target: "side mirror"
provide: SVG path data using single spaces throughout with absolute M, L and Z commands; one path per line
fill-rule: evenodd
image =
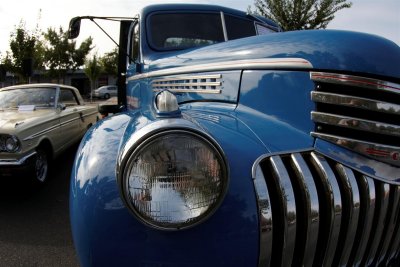
M 57 110 L 60 112 L 66 109 L 66 105 L 62 103 L 59 103 L 57 106 Z
M 100 106 L 99 104 L 98 110 L 101 115 L 102 118 L 107 117 L 108 115 L 117 113 L 121 111 L 123 107 L 122 107 L 117 104 L 116 105 L 112 104 L 113 105 L 107 104 L 101 104 Z
M 68 38 L 70 39 L 74 39 L 78 37 L 80 32 L 81 18 L 82 17 L 75 17 L 70 20 L 70 22 L 68 32 Z

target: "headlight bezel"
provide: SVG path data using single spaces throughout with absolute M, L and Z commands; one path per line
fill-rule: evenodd
M 1 145 L 1 151 L 9 153 L 15 153 L 20 151 L 21 147 L 21 143 L 16 135 L 2 135 L 0 139 L 2 144 Z M 9 146 L 11 143 L 12 147 Z
M 121 197 L 125 205 L 132 214 L 142 223 L 155 229 L 169 231 L 176 231 L 191 228 L 209 219 L 220 207 L 227 193 L 229 185 L 229 169 L 225 154 L 220 146 L 212 137 L 205 133 L 196 129 L 188 128 L 169 128 L 159 129 L 155 131 L 148 132 L 146 135 L 142 136 L 123 149 L 123 153 L 121 153 L 117 167 L 117 179 Z M 128 175 L 130 171 L 132 162 L 140 152 L 153 142 L 155 142 L 160 138 L 170 135 L 174 135 L 177 134 L 192 138 L 207 145 L 212 152 L 216 156 L 219 163 L 221 188 L 217 200 L 211 205 L 206 208 L 206 211 L 199 216 L 185 223 L 172 223 L 168 225 L 155 223 L 154 221 L 150 221 L 137 210 L 130 198 L 127 187 L 127 179 L 129 179 Z

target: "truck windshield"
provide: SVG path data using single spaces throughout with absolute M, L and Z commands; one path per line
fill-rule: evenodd
M 226 37 L 229 40 L 276 32 L 273 28 L 245 17 L 236 16 L 223 13 L 224 20 L 222 22 L 221 13 L 174 13 L 164 12 L 152 14 L 147 21 L 149 31 L 148 34 L 150 45 L 153 49 L 161 51 L 172 50 L 177 50 L 195 47 L 208 45 L 225 41 L 223 23 L 225 23 Z
M 151 16 L 149 21 L 150 33 L 150 43 L 153 48 L 157 50 L 175 50 L 212 44 L 224 41 L 224 35 L 221 21 L 221 17 L 219 13 L 207 13 L 203 14 L 185 13 L 159 13 Z

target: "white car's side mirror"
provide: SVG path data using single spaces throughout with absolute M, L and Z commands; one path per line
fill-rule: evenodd
M 66 109 L 66 105 L 62 103 L 59 103 L 57 106 L 57 110 L 60 112 Z

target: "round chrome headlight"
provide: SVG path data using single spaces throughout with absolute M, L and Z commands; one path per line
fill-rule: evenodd
M 11 137 L 7 137 L 5 141 L 5 148 L 7 152 L 16 152 L 19 148 L 19 143 L 18 138 L 14 136 L 9 136 Z
M 218 207 L 225 195 L 228 184 L 228 179 L 226 163 L 218 148 L 209 140 L 198 134 L 185 131 L 169 131 L 154 135 L 135 148 L 126 163 L 120 180 L 122 188 L 124 199 L 128 206 L 139 219 L 146 224 L 159 229 L 172 230 L 187 228 L 199 223 L 209 217 Z

